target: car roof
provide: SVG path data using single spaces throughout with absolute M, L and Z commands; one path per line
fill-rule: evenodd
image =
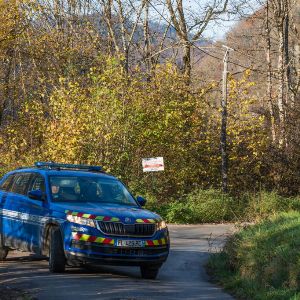
M 95 176 L 109 179 L 113 179 L 117 180 L 117 178 L 109 174 L 102 172 L 87 171 L 79 170 L 72 170 L 58 169 L 60 170 L 55 169 L 39 168 L 30 167 L 28 168 L 16 169 L 4 175 L 6 175 L 18 173 L 26 173 L 30 172 L 39 173 L 45 176 L 52 176 L 50 175 L 56 176 L 60 176 L 58 175 L 65 176 L 87 176 L 85 177 L 91 176 Z

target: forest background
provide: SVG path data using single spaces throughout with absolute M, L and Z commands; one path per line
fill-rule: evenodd
M 300 6 L 297 0 L 272 0 L 257 2 L 251 7 L 249 1 L 235 0 L 208 0 L 190 3 L 179 0 L 72 0 L 6 1 L 0 0 L 0 175 L 19 166 L 32 165 L 34 161 L 50 161 L 101 165 L 107 171 L 117 176 L 128 185 L 135 195 L 140 194 L 148 198 L 148 207 L 157 210 L 170 221 L 185 222 L 196 222 L 230 220 L 268 214 L 273 211 L 299 208 L 300 171 L 300 94 Z M 224 44 L 232 48 L 229 63 L 227 117 L 228 193 L 221 192 L 221 153 L 220 149 L 222 80 Z M 165 172 L 142 173 L 141 158 L 163 156 L 165 161 Z M 222 41 L 214 41 L 207 38 L 206 32 L 211 28 L 222 30 L 222 23 L 234 19 L 238 20 Z

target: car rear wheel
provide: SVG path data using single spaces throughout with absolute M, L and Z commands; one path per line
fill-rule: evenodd
M 6 260 L 4 259 L 7 257 L 8 253 L 8 247 L 5 247 L 4 244 L 3 237 L 0 233 L 0 261 Z
M 5 259 L 7 256 L 8 252 L 8 248 L 4 247 L 0 247 L 0 261 L 6 260 Z
M 50 237 L 49 258 L 49 268 L 50 272 L 55 273 L 61 273 L 65 271 L 65 265 L 66 261 L 64 253 L 62 238 L 59 228 L 57 228 L 53 227 L 52 229 L 51 227 Z
M 141 267 L 140 265 L 141 274 L 142 278 L 147 279 L 155 279 L 157 277 L 159 270 L 160 266 L 150 265 L 142 265 Z

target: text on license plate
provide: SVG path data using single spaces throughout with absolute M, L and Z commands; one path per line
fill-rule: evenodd
M 139 240 L 117 240 L 116 242 L 116 246 L 123 247 L 144 247 L 145 245 L 145 241 Z

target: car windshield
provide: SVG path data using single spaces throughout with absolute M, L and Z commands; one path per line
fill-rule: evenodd
M 133 206 L 137 206 L 136 202 L 132 196 L 120 181 L 112 179 L 102 178 L 98 176 L 50 176 L 50 183 L 52 199 L 53 202 L 75 202 L 84 203 L 88 202 L 99 203 L 104 203 L 119 204 Z

